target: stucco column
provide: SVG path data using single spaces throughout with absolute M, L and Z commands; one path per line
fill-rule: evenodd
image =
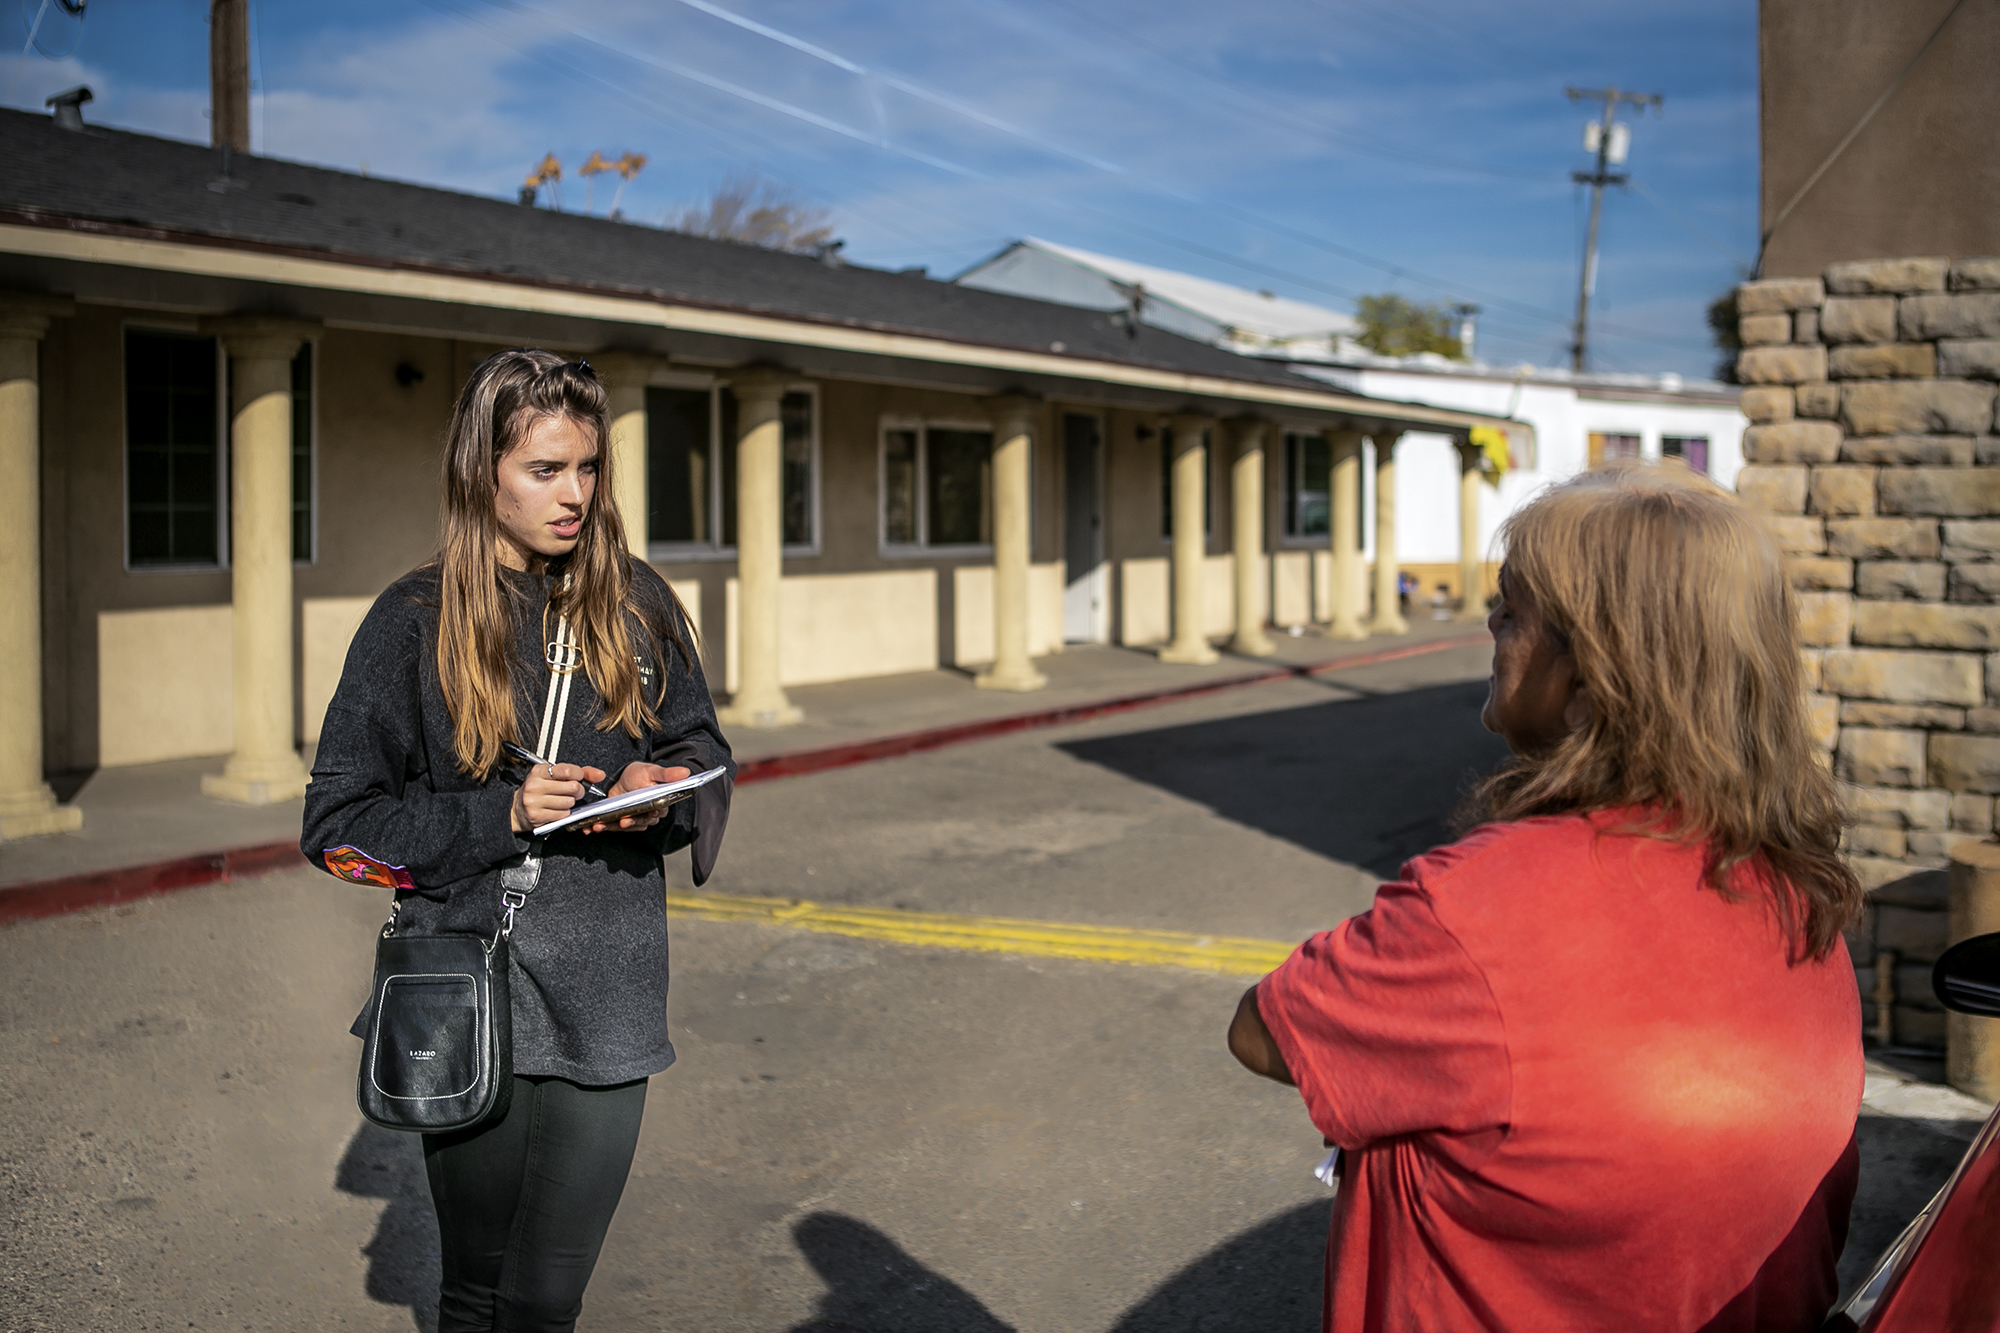
M 1244 418 L 1235 424 L 1235 454 L 1231 482 L 1235 629 L 1232 641 L 1233 652 L 1251 656 L 1270 656 L 1276 648 L 1265 632 L 1267 585 L 1263 577 L 1265 493 L 1265 453 L 1269 424 L 1256 418 Z
M 0 656 L 0 842 L 79 829 L 83 812 L 75 806 L 59 805 L 44 778 L 40 510 L 39 344 L 51 316 L 69 315 L 74 307 L 66 298 L 0 294 L 0 478 L 0 574 L 0 642 L 7 644 Z
M 646 406 L 646 385 L 657 358 L 629 352 L 603 351 L 589 357 L 607 390 L 610 423 L 611 493 L 623 526 L 629 551 L 642 562 L 647 557 L 649 507 L 647 469 L 648 422 Z
M 1200 415 L 1184 414 L 1171 418 L 1174 454 L 1172 460 L 1172 578 L 1173 638 L 1160 654 L 1161 662 L 1180 664 L 1207 664 L 1220 660 L 1204 634 L 1206 532 L 1204 523 L 1208 457 L 1203 435 L 1211 420 Z
M 1047 679 L 1032 666 L 1029 656 L 1030 507 L 1032 502 L 1030 478 L 1033 401 L 1010 397 L 993 401 L 994 449 L 992 458 L 995 646 L 993 666 L 975 678 L 980 688 L 1026 692 L 1046 687 Z
M 202 794 L 237 804 L 266 805 L 302 797 L 309 778 L 295 747 L 292 544 L 292 423 L 291 362 L 315 326 L 289 320 L 244 315 L 204 322 L 204 331 L 218 335 L 229 357 L 232 389 L 230 447 L 234 749 L 221 774 L 202 777 Z
M 1457 618 L 1466 621 L 1484 621 L 1487 615 L 1483 552 L 1479 541 L 1480 493 L 1484 482 L 1481 467 L 1482 451 L 1462 442 L 1457 448 L 1461 471 L 1459 491 L 1461 608 Z
M 781 401 L 788 379 L 781 374 L 752 372 L 730 379 L 737 406 L 737 475 L 738 631 L 736 645 L 738 686 L 729 705 L 717 712 L 723 722 L 740 727 L 776 727 L 798 723 L 803 713 L 789 701 L 779 681 L 779 588 L 782 571 L 782 434 Z
M 1361 615 L 1366 596 L 1360 522 L 1361 472 L 1363 457 L 1363 434 L 1355 430 L 1331 432 L 1332 470 L 1330 492 L 1330 521 L 1332 617 L 1328 635 L 1337 640 L 1360 640 L 1369 637 Z
M 1376 446 L 1376 494 L 1374 612 L 1368 628 L 1373 635 L 1400 635 L 1408 632 L 1408 625 L 1400 610 L 1396 545 L 1395 444 L 1402 431 L 1391 427 L 1379 427 L 1369 433 Z

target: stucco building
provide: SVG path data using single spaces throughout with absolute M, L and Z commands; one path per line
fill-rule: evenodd
M 1361 443 L 1420 428 L 1461 440 L 1491 415 L 1379 402 L 1201 342 L 1095 312 L 856 266 L 119 132 L 0 111 L 0 311 L 0 449 L 20 486 L 3 536 L 12 642 L 0 699 L 0 838 L 47 830 L 74 816 L 50 802 L 45 773 L 204 755 L 229 756 L 205 785 L 218 798 L 256 802 L 294 795 L 353 628 L 377 592 L 433 550 L 439 447 L 453 395 L 477 360 L 506 345 L 541 345 L 589 357 L 611 389 L 620 504 L 636 546 L 671 580 L 700 626 L 708 669 L 735 725 L 781 725 L 795 715 L 784 691 L 795 684 L 962 665 L 992 688 L 1034 689 L 1033 659 L 1071 640 L 1160 645 L 1163 663 L 1208 658 L 1218 637 L 1257 652 L 1273 599 L 1312 584 L 1313 552 L 1272 552 L 1264 533 L 1282 490 L 1263 458 L 1290 434 L 1326 440 L 1357 483 Z M 1347 524 L 1320 545 L 1320 581 L 1351 633 L 1370 629 L 1357 530 Z M 1469 449 L 1465 475 L 1430 500 L 1453 515 L 1478 483 Z M 1393 591 L 1371 627 L 1399 627 Z
M 1510 470 L 1481 496 L 1475 527 L 1464 529 L 1458 515 L 1434 502 L 1460 475 L 1461 457 L 1450 433 L 1411 429 L 1397 441 L 1396 563 L 1429 593 L 1441 586 L 1453 600 L 1463 597 L 1461 569 L 1483 565 L 1486 581 L 1473 600 L 1492 592 L 1496 531 L 1513 511 L 1542 488 L 1609 460 L 1675 458 L 1729 487 L 1742 463 L 1740 442 L 1746 423 L 1734 387 L 1673 374 L 1587 373 L 1528 365 L 1508 367 L 1433 355 L 1377 356 L 1355 341 L 1362 330 L 1354 316 L 1328 308 L 1034 238 L 1024 238 L 953 279 L 965 285 L 1100 310 L 1285 366 L 1294 372 L 1368 397 L 1507 417 L 1529 428 L 1514 435 Z M 1331 453 L 1317 437 L 1293 435 L 1272 455 L 1281 493 L 1272 531 L 1273 551 L 1298 553 L 1328 544 Z M 1376 445 L 1365 443 L 1358 496 L 1364 564 L 1374 563 Z M 1296 599 L 1277 608 L 1280 624 L 1329 619 L 1329 609 Z M 1472 354 L 1475 307 L 1462 307 L 1461 341 Z

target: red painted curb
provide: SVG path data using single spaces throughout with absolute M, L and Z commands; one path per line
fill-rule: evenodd
M 1022 731 L 1061 725 L 1191 699 L 1243 687 L 1373 665 L 1486 642 L 1489 636 L 1480 633 L 1342 658 L 1312 666 L 1280 667 L 1250 674 L 1106 700 L 931 729 L 748 761 L 739 768 L 735 784 L 810 774 Z M 0 887 L 0 923 L 45 917 L 213 883 L 231 881 L 309 865 L 294 841 L 255 845 L 75 876 Z
M 1248 686 L 1319 675 L 1488 642 L 1491 636 L 1484 632 L 1346 657 L 1313 666 L 1280 667 L 1250 674 L 1096 702 L 942 727 L 751 760 L 741 764 L 735 779 L 736 785 L 813 773 L 932 750 L 1011 733 L 1071 723 L 1181 701 Z
M 293 841 L 243 847 L 81 875 L 0 887 L 0 922 L 35 919 L 213 883 L 246 878 L 309 864 Z

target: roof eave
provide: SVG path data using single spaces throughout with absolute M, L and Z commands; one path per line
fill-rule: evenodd
M 574 316 L 608 322 L 902 357 L 1010 372 L 1095 381 L 1263 407 L 1338 414 L 1458 434 L 1480 425 L 1526 426 L 1501 417 L 1391 402 L 1305 386 L 966 340 L 928 331 L 702 301 L 663 293 L 490 272 L 83 218 L 17 208 L 0 208 L 0 251 L 81 262 L 272 282 L 276 284 Z

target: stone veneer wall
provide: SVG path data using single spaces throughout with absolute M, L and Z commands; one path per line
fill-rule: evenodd
M 1738 287 L 1741 403 L 1748 420 L 1738 492 L 1765 513 L 1788 558 L 1802 607 L 1801 636 L 1818 737 L 1846 788 L 1853 818 L 1846 848 L 1871 897 L 1868 918 L 1850 938 L 1870 1034 L 1880 1043 L 1942 1048 L 1945 1019 L 1930 996 L 1929 967 L 1947 942 L 1945 856 L 1954 842 L 1992 837 L 2000 785 L 2000 427 L 1995 418 L 1996 379 L 2000 379 L 2000 259 L 1911 258 L 1835 264 L 1822 279 L 1768 279 Z

